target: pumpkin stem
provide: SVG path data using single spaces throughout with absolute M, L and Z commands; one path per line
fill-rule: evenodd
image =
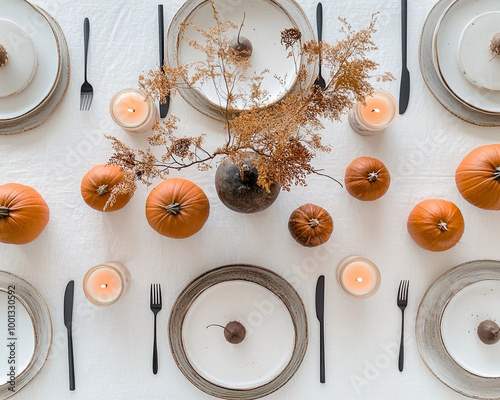
M 10 213 L 10 209 L 8 207 L 4 206 L 0 206 L 0 219 L 7 217 L 8 217 Z
M 370 182 L 374 182 L 378 179 L 378 175 L 377 172 L 373 171 L 373 172 L 368 173 L 367 178 L 368 181 Z
M 319 220 L 315 218 L 311 218 L 308 223 L 311 228 L 314 228 L 320 224 Z
M 181 204 L 176 202 L 173 202 L 169 205 L 165 206 L 165 210 L 168 211 L 166 212 L 172 215 L 177 215 L 181 212 L 181 208 L 182 208 Z
M 110 192 L 109 191 L 108 189 L 110 187 L 106 184 L 102 184 L 96 189 L 96 193 L 100 196 L 104 195 Z
M 447 225 L 448 225 L 447 223 L 441 220 L 440 221 L 437 226 L 439 230 L 443 231 L 447 231 L 448 229 Z
M 494 180 L 500 181 L 500 167 L 496 167 L 498 168 L 495 168 L 493 175 Z

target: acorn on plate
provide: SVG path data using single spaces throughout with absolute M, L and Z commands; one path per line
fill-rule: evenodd
M 7 62 L 9 58 L 6 50 L 4 46 L 0 44 L 0 67 L 3 67 Z
M 490 46 L 490 50 L 495 56 L 499 56 L 500 54 L 500 32 L 493 36 L 492 40 L 491 38 Z

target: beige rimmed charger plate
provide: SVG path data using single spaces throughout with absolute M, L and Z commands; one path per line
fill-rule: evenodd
M 229 4 L 223 0 L 215 0 L 214 4 L 222 21 L 228 20 L 239 26 L 245 16 L 242 34 L 252 42 L 253 52 L 250 58 L 251 65 L 243 75 L 252 76 L 268 69 L 260 88 L 269 93 L 268 97 L 258 102 L 260 107 L 268 106 L 280 100 L 289 93 L 296 91 L 299 85 L 297 81 L 295 63 L 292 57 L 287 57 L 288 51 L 281 43 L 281 31 L 288 28 L 298 28 L 302 34 L 302 43 L 314 39 L 314 34 L 307 18 L 300 6 L 295 0 L 247 0 Z M 173 18 L 168 30 L 166 45 L 167 58 L 169 66 L 189 65 L 205 58 L 204 54 L 189 45 L 183 36 L 205 43 L 205 39 L 190 25 L 183 31 L 182 26 L 188 23 L 203 29 L 208 29 L 216 24 L 210 2 L 206 0 L 187 0 Z M 188 87 L 183 81 L 180 85 L 179 92 L 188 103 L 203 114 L 219 120 L 225 120 L 225 111 L 227 95 L 222 78 L 198 84 L 194 87 Z M 243 97 L 249 101 L 237 100 L 237 109 L 243 110 L 255 106 L 249 99 L 251 88 L 248 82 L 240 82 L 231 92 Z M 308 84 L 312 84 L 315 77 L 314 72 L 316 66 L 309 63 L 302 57 L 298 61 L 306 66 Z M 232 30 L 225 33 L 230 40 L 237 35 L 237 30 Z M 189 67 L 188 77 L 197 73 L 195 67 Z M 286 78 L 284 86 L 276 77 Z
M 32 6 L 46 18 L 49 22 L 57 37 L 59 42 L 61 55 L 60 60 L 60 77 L 52 92 L 41 105 L 28 114 L 16 119 L 5 121 L 0 120 L 0 135 L 10 135 L 25 132 L 36 128 L 45 122 L 54 111 L 60 103 L 66 92 L 70 78 L 70 57 L 66 39 L 62 30 L 58 23 L 49 14 L 39 7 Z
M 416 318 L 416 341 L 422 360 L 436 377 L 452 389 L 461 394 L 472 398 L 488 400 L 500 400 L 500 376 L 491 373 L 490 362 L 487 351 L 482 353 L 483 360 L 475 358 L 472 365 L 466 369 L 464 365 L 470 358 L 464 359 L 462 350 L 457 345 L 454 335 L 462 335 L 469 343 L 464 343 L 464 347 L 473 348 L 479 339 L 474 332 L 453 332 L 450 328 L 449 321 L 443 321 L 443 316 L 448 319 L 447 312 L 453 314 L 453 319 L 462 317 L 465 327 L 470 318 L 485 319 L 492 317 L 486 307 L 477 306 L 477 301 L 469 297 L 473 311 L 461 306 L 462 296 L 470 296 L 477 297 L 475 285 L 480 284 L 479 291 L 485 291 L 482 282 L 495 281 L 500 281 L 500 261 L 492 260 L 479 260 L 462 264 L 449 270 L 436 280 L 428 289 L 421 301 Z M 489 289 L 496 290 L 496 284 Z M 484 296 L 484 302 L 489 300 Z M 470 313 L 474 314 L 471 318 Z
M 9 398 L 21 390 L 36 377 L 46 362 L 52 343 L 52 324 L 49 310 L 41 294 L 27 281 L 7 271 L 0 271 L 0 315 L 4 324 L 0 337 L 2 348 L 0 352 L 0 371 L 1 375 L 0 396 L 1 400 Z M 12 365 L 16 366 L 15 375 L 13 380 L 14 390 L 9 390 L 12 386 L 10 378 L 6 382 L 6 378 Z M 11 312 L 9 320 L 7 312 Z M 8 362 L 13 359 L 15 363 Z
M 177 365 L 186 378 L 199 389 L 213 396 L 226 399 L 256 399 L 272 393 L 288 382 L 298 369 L 306 352 L 308 342 L 307 319 L 303 303 L 295 289 L 284 279 L 267 268 L 238 264 L 223 266 L 206 272 L 186 286 L 174 303 L 169 321 L 169 338 L 172 354 Z M 225 341 L 222 327 L 206 327 L 212 324 L 226 324 L 233 320 L 243 323 L 248 334 L 241 344 L 231 344 Z
M 431 93 L 444 108 L 457 117 L 471 124 L 482 126 L 500 126 L 500 115 L 484 113 L 465 104 L 457 99 L 444 84 L 436 69 L 433 44 L 436 27 L 443 14 L 456 0 L 439 0 L 429 13 L 423 27 L 420 40 L 419 51 L 419 61 L 421 73 L 424 81 Z

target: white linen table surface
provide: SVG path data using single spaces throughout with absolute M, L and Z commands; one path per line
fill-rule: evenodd
M 374 202 L 359 202 L 333 181 L 317 176 L 308 177 L 308 186 L 281 193 L 275 204 L 263 212 L 249 216 L 232 212 L 219 201 L 213 184 L 215 168 L 205 173 L 194 168 L 170 174 L 192 180 L 204 190 L 211 202 L 211 214 L 203 230 L 186 240 L 175 240 L 160 236 L 146 222 L 144 207 L 150 189 L 140 186 L 128 206 L 114 213 L 99 213 L 86 206 L 80 195 L 80 180 L 92 166 L 106 162 L 113 151 L 104 135 L 114 135 L 135 146 L 145 147 L 145 137 L 131 137 L 114 124 L 108 111 L 110 98 L 121 89 L 137 86 L 138 76 L 158 66 L 157 1 L 104 1 L 34 0 L 57 20 L 67 37 L 71 58 L 71 79 L 68 92 L 54 114 L 40 127 L 27 133 L 0 137 L 1 183 L 16 182 L 35 187 L 51 207 L 51 219 L 45 231 L 32 243 L 20 246 L 0 244 L 0 267 L 30 281 L 46 299 L 53 319 L 54 341 L 49 359 L 40 374 L 14 398 L 44 400 L 64 399 L 83 400 L 191 400 L 212 398 L 192 385 L 177 368 L 168 346 L 167 325 L 170 309 L 180 291 L 193 279 L 208 269 L 231 263 L 254 264 L 272 269 L 293 284 L 305 303 L 309 325 L 309 348 L 295 377 L 267 399 L 415 400 L 428 399 L 452 400 L 465 398 L 441 383 L 427 368 L 419 356 L 414 337 L 415 319 L 419 303 L 428 286 L 450 267 L 474 259 L 500 259 L 499 235 L 500 213 L 476 209 L 462 198 L 455 185 L 454 172 L 462 158 L 475 147 L 498 141 L 500 128 L 476 127 L 457 119 L 439 105 L 424 84 L 418 66 L 418 48 L 421 29 L 435 0 L 410 1 L 408 8 L 408 61 L 412 86 L 408 110 L 385 132 L 373 137 L 362 137 L 352 131 L 345 116 L 343 122 L 325 123 L 324 140 L 334 148 L 330 154 L 321 154 L 313 164 L 343 182 L 345 167 L 357 156 L 370 156 L 383 160 L 392 175 L 391 187 L 385 196 Z M 374 38 L 380 50 L 370 56 L 380 63 L 380 71 L 391 71 L 398 80 L 387 83 L 374 83 L 398 98 L 401 63 L 400 0 L 368 1 L 324 1 L 324 41 L 340 39 L 338 17 L 345 17 L 358 29 L 368 26 L 372 13 L 380 12 Z M 467 224 L 462 240 L 452 250 L 435 254 L 419 248 L 408 235 L 405 222 L 413 206 L 427 198 L 444 198 L 458 204 Z M 106 261 L 121 261 L 131 272 L 131 284 L 126 295 L 111 307 L 95 307 L 85 298 L 82 288 L 83 276 L 90 267 Z M 336 225 L 330 242 L 313 250 L 301 247 L 289 235 L 286 222 L 293 209 L 309 201 L 328 209 Z M 335 268 L 342 258 L 356 253 L 377 263 L 382 273 L 382 285 L 374 297 L 360 301 L 346 295 L 335 280 Z M 207 135 L 208 143 L 222 143 L 222 123 L 204 117 L 178 96 L 172 100 L 170 112 L 181 118 L 179 133 Z M 68 391 L 66 331 L 63 322 L 63 293 L 68 280 L 75 279 L 74 340 L 76 392 Z M 319 326 L 315 316 L 314 293 L 318 275 L 326 275 L 326 384 L 319 384 Z M 153 376 L 151 368 L 153 318 L 149 306 L 149 285 L 154 282 L 162 283 L 164 308 L 158 315 L 159 339 L 159 374 Z M 90 18 L 89 80 L 94 88 L 94 99 L 89 112 L 79 112 L 80 87 L 83 81 L 83 18 Z M 399 280 L 410 279 L 410 299 L 406 314 L 406 348 L 404 373 L 397 368 L 401 313 L 395 302 Z M 315 31 L 316 0 L 299 0 Z M 183 0 L 173 0 L 164 4 L 166 28 Z

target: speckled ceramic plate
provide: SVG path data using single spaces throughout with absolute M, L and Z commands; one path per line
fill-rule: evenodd
M 269 70 L 264 75 L 260 88 L 269 95 L 259 100 L 259 106 L 265 107 L 280 100 L 289 93 L 298 89 L 295 63 L 293 57 L 287 57 L 288 51 L 281 43 L 281 31 L 288 28 L 298 28 L 302 34 L 302 43 L 314 39 L 314 34 L 306 15 L 295 0 L 248 0 L 229 3 L 223 0 L 214 0 L 215 7 L 222 21 L 228 20 L 239 26 L 245 16 L 245 19 L 241 34 L 251 40 L 253 51 L 250 60 L 251 65 L 247 70 L 238 72 L 248 77 L 260 74 L 263 70 Z M 216 24 L 210 2 L 206 0 L 187 0 L 173 18 L 168 31 L 166 45 L 168 64 L 172 66 L 190 65 L 206 58 L 205 54 L 191 46 L 183 36 L 196 40 L 203 45 L 207 42 L 198 31 L 188 24 L 184 32 L 181 27 L 188 23 L 202 29 L 207 30 Z M 224 80 L 219 77 L 190 87 L 183 83 L 179 90 L 184 99 L 197 110 L 215 119 L 224 120 L 227 96 L 227 91 Z M 230 91 L 237 97 L 236 108 L 241 110 L 253 107 L 254 103 L 249 98 L 252 88 L 248 81 L 239 80 Z M 307 69 L 309 83 L 313 83 L 315 66 L 308 64 Z M 238 34 L 237 29 L 224 32 L 230 40 Z M 189 67 L 189 78 L 197 73 L 194 67 Z M 304 63 L 304 59 L 299 58 L 299 62 Z
M 500 115 L 485 113 L 469 106 L 457 99 L 443 82 L 435 66 L 435 61 L 433 44 L 436 27 L 443 14 L 456 0 L 439 0 L 430 12 L 424 24 L 422 31 L 419 49 L 419 59 L 420 69 L 425 83 L 430 91 L 440 104 L 451 113 L 464 121 L 481 126 L 500 126 Z M 459 36 L 460 32 L 456 34 Z
M 0 399 L 6 399 L 17 393 L 35 378 L 44 365 L 49 354 L 52 342 L 52 326 L 50 314 L 46 304 L 39 292 L 29 283 L 20 277 L 5 271 L 0 271 L 0 317 L 4 324 L 4 328 L 0 333 L 0 340 L 2 344 L 0 351 L 0 370 L 1 376 Z M 12 366 L 15 366 L 13 378 L 9 376 Z
M 479 399 L 496 400 L 500 399 L 500 378 L 492 369 L 486 352 L 480 352 L 482 343 L 478 343 L 477 335 L 473 330 L 472 324 L 482 319 L 491 318 L 492 307 L 486 307 L 483 297 L 492 289 L 496 291 L 500 277 L 500 261 L 486 260 L 479 260 L 462 264 L 449 270 L 439 278 L 429 287 L 420 304 L 416 321 L 416 341 L 421 356 L 426 365 L 437 378 L 452 389 L 461 394 L 469 397 Z M 457 343 L 456 338 L 461 335 L 463 341 L 462 347 L 479 353 L 464 358 L 464 352 Z M 453 321 L 458 319 L 463 322 L 459 330 L 453 331 L 456 327 Z M 483 306 L 478 306 L 478 301 L 483 301 Z M 493 312 L 498 315 L 498 311 Z
M 169 323 L 169 337 L 172 354 L 180 370 L 196 387 L 213 396 L 228 399 L 256 399 L 267 395 L 279 389 L 295 374 L 303 359 L 308 344 L 307 320 L 304 306 L 298 294 L 290 284 L 272 271 L 259 267 L 244 265 L 228 265 L 211 270 L 197 278 L 182 291 L 172 308 Z M 231 321 L 239 321 L 246 329 L 246 338 L 240 344 L 231 344 L 224 339 L 224 328 L 212 324 L 224 326 Z

